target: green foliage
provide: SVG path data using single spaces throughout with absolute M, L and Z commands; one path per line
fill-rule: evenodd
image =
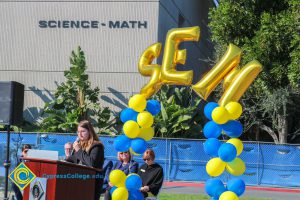
M 23 119 L 23 121 L 21 125 L 19 126 L 10 126 L 10 130 L 16 132 L 38 132 L 39 128 L 37 124 L 33 123 L 30 122 Z M 0 131 L 7 131 L 7 125 L 0 125 Z
M 20 130 L 20 128 L 16 126 L 11 126 L 10 129 L 10 131 L 19 132 Z M 7 125 L 0 125 L 0 131 L 7 131 Z
M 186 138 L 201 138 L 200 131 L 202 130 L 201 123 L 202 119 L 198 107 L 200 102 L 200 98 L 193 98 L 191 89 L 187 87 L 183 87 L 181 88 L 164 85 L 161 89 L 153 98 L 161 102 L 161 112 L 155 116 L 155 120 L 154 125 L 157 138 L 158 137 Z
M 299 6 L 298 8 L 288 1 L 279 0 L 270 2 L 266 1 L 239 0 L 235 1 L 227 0 L 223 0 L 218 8 L 212 9 L 210 13 L 211 22 L 210 25 L 213 34 L 212 39 L 217 43 L 219 51 L 217 56 L 221 56 L 229 43 L 233 43 L 243 49 L 245 54 L 242 60 L 244 64 L 254 59 L 258 60 L 264 65 L 263 74 L 259 78 L 259 83 L 258 87 L 261 87 L 268 91 L 275 89 L 283 85 L 290 84 L 294 87 L 299 87 L 299 81 L 300 79 L 298 75 L 300 71 L 299 66 L 299 43 L 300 45 L 299 34 L 300 29 L 299 22 Z M 298 67 L 296 66 L 298 62 Z
M 67 81 L 59 85 L 54 95 L 54 99 L 50 102 L 46 103 L 44 107 L 44 113 L 45 117 L 41 123 L 42 131 L 53 132 L 75 132 L 79 121 L 87 119 L 93 123 L 94 127 L 99 129 L 101 133 L 105 132 L 109 132 L 109 128 L 114 124 L 111 120 L 111 111 L 106 107 L 102 109 L 99 103 L 99 87 L 92 89 L 89 81 L 88 76 L 85 72 L 87 68 L 84 53 L 79 46 L 77 51 L 73 51 L 70 60 L 71 68 L 63 73 L 67 80 Z
M 270 126 L 281 138 L 280 142 L 286 142 L 286 138 L 287 134 L 281 131 L 288 129 L 290 133 L 298 131 L 282 126 L 287 126 L 280 120 L 282 117 L 287 118 L 296 119 L 299 113 L 292 112 L 290 108 L 294 103 L 294 99 L 299 99 L 300 79 L 300 39 L 299 35 L 300 29 L 299 22 L 300 4 L 300 0 L 275 0 L 271 1 L 263 0 L 259 1 L 245 0 L 221 0 L 218 8 L 213 8 L 209 14 L 211 21 L 209 25 L 212 31 L 212 40 L 216 42 L 217 58 L 221 57 L 229 43 L 234 43 L 244 51 L 241 64 L 243 65 L 254 59 L 262 63 L 263 67 L 263 71 L 259 76 L 246 95 L 246 101 L 244 101 L 245 110 L 253 113 L 245 114 L 252 117 L 245 120 L 252 124 L 255 117 L 255 123 Z M 299 127 L 294 122 L 289 120 L 288 126 Z

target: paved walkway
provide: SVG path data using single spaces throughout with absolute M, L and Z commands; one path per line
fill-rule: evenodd
M 265 187 L 261 187 L 247 186 L 246 192 L 241 196 L 244 197 L 263 198 L 267 199 L 272 200 L 300 200 L 300 188 L 287 188 Z M 204 188 L 204 183 L 186 182 L 164 182 L 163 188 L 162 188 L 161 192 L 164 193 L 190 194 L 204 194 L 206 195 Z M 3 192 L 0 192 L 0 200 L 4 199 L 4 195 Z
M 263 198 L 273 200 L 300 200 L 300 188 L 285 188 L 265 187 L 261 187 L 247 186 L 246 191 L 242 196 L 243 197 Z M 165 182 L 163 186 L 162 191 L 164 193 L 168 193 L 189 194 L 206 194 L 204 187 L 204 183 L 184 182 Z

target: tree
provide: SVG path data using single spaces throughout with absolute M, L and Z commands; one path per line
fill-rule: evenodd
M 52 101 L 45 104 L 43 114 L 45 117 L 42 122 L 41 125 L 43 131 L 54 132 L 76 132 L 78 122 L 82 120 L 89 120 L 93 123 L 94 127 L 99 129 L 101 133 L 108 132 L 113 123 L 111 119 L 111 111 L 106 107 L 102 109 L 99 103 L 99 87 L 92 89 L 89 81 L 88 76 L 85 72 L 87 68 L 84 53 L 79 46 L 76 51 L 72 51 L 70 59 L 71 68 L 63 73 L 67 80 L 65 83 L 61 83 L 57 88 Z
M 217 8 L 211 9 L 209 15 L 211 21 L 209 25 L 212 33 L 212 39 L 216 44 L 216 58 L 220 57 L 229 43 L 233 43 L 242 49 L 244 52 L 242 59 L 241 66 L 250 61 L 256 59 L 263 64 L 263 71 L 246 94 L 243 103 L 246 111 L 245 116 L 245 121 L 250 128 L 257 127 L 256 131 L 263 130 L 268 132 L 276 143 L 284 143 L 296 137 L 299 132 L 300 124 L 299 125 L 300 85 L 300 28 L 299 24 L 300 16 L 300 0 L 222 0 Z

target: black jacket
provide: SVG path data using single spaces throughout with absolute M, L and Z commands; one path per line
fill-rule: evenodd
M 94 143 L 87 153 L 85 150 L 80 149 L 72 155 L 67 158 L 66 157 L 66 161 L 79 164 L 80 162 L 84 165 L 91 167 L 97 168 L 98 169 L 102 169 L 104 160 L 104 147 L 102 143 Z M 103 182 L 103 172 L 97 172 L 97 174 L 102 174 L 101 178 L 96 178 L 95 183 L 95 200 L 99 200 L 102 188 Z
M 156 196 L 158 194 L 163 182 L 163 171 L 162 167 L 158 164 L 154 163 L 154 164 L 148 166 L 147 164 L 143 164 L 139 169 L 138 174 L 141 178 L 142 180 L 142 185 L 145 186 L 149 186 L 149 192 Z
M 84 165 L 100 169 L 102 169 L 104 160 L 104 147 L 102 143 L 96 143 L 92 145 L 88 152 L 84 151 L 85 150 L 79 149 L 76 153 L 74 150 L 74 154 L 65 159 L 67 160 L 66 161 L 78 164 L 81 161 L 83 165 Z

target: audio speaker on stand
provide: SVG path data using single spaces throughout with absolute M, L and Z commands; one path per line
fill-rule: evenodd
M 6 82 L 4 82 L 0 81 L 0 124 L 7 125 L 7 129 L 6 160 L 4 161 L 5 173 L 5 183 L 4 200 L 8 200 L 7 193 L 8 195 L 8 174 L 10 166 L 9 149 L 10 151 L 10 126 L 13 125 L 20 125 L 22 121 L 23 117 L 24 92 L 24 85 L 20 83 L 12 81 Z

